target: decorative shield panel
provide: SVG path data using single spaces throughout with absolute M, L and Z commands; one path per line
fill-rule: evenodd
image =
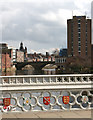
M 10 104 L 11 99 L 9 98 L 4 98 L 3 101 L 4 106 L 9 106 Z
M 64 104 L 68 104 L 69 102 L 69 96 L 63 96 L 62 99 Z
M 46 106 L 47 105 L 50 103 L 50 97 L 43 97 L 43 102 Z

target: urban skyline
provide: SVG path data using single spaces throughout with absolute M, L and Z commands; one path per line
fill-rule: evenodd
M 61 49 L 59 53 L 59 51 L 55 51 L 53 55 L 52 53 L 51 56 L 46 50 L 46 54 L 45 57 L 42 53 L 38 54 L 36 53 L 32 54 L 28 54 L 28 50 L 27 52 L 28 47 L 23 45 L 23 42 L 20 43 L 20 45 L 19 49 L 12 49 L 14 48 L 9 49 L 7 44 L 1 44 L 2 53 L 1 55 L 2 63 L 1 61 L 3 71 L 7 69 L 13 67 L 14 69 L 13 64 L 14 66 L 16 65 L 17 70 L 21 70 L 22 69 L 27 65 L 29 65 L 33 63 L 33 62 L 37 64 L 40 62 L 40 63 L 44 62 L 44 63 L 48 64 L 49 61 L 54 62 L 58 70 L 60 67 L 60 72 L 62 69 L 62 71 L 67 73 L 75 71 L 80 72 L 82 72 L 81 73 L 85 71 L 85 72 L 90 73 L 91 70 L 92 72 L 93 60 L 92 56 L 93 52 L 93 45 L 91 42 L 91 27 L 92 20 L 88 18 L 85 16 L 73 16 L 73 19 L 68 19 L 67 22 L 67 40 L 68 44 L 67 49 Z M 85 68 L 87 68 L 87 72 L 86 70 Z M 75 65 L 75 69 L 74 67 Z
M 56 48 L 67 48 L 67 35 L 66 31 L 67 27 L 67 19 L 73 18 L 72 17 L 72 12 L 73 10 L 73 15 L 83 15 L 87 14 L 87 16 L 91 17 L 91 1 L 93 0 L 87 1 L 83 0 L 79 1 L 72 1 L 74 0 L 64 2 L 63 0 L 59 1 L 59 2 L 55 0 L 56 1 L 50 0 L 52 1 L 45 0 L 44 2 L 41 0 L 39 0 L 37 3 L 37 0 L 33 2 L 31 1 L 26 2 L 25 0 L 24 0 L 25 4 L 22 1 L 18 2 L 14 2 L 8 1 L 6 4 L 5 0 L 3 3 L 2 1 L 2 16 L 3 20 L 2 29 L 2 41 L 0 42 L 5 42 L 11 46 L 18 48 L 21 41 L 28 47 L 28 52 L 40 52 L 44 53 L 47 52 L 51 52 Z M 46 8 L 45 6 L 46 3 Z M 70 4 L 71 6 L 68 5 Z M 9 7 L 12 6 L 11 8 Z

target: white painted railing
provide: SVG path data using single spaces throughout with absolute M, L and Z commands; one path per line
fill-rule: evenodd
M 50 83 L 55 84 L 63 83 L 61 84 L 68 83 L 81 83 L 83 82 L 88 83 L 93 81 L 93 77 L 92 74 L 74 74 L 72 75 L 29 75 L 15 76 L 0 76 L 0 85 L 15 85 L 22 84 L 20 85 L 28 84 L 32 85 L 33 84 L 44 84 L 48 83 L 46 84 L 52 84 Z
M 88 109 L 92 109 L 93 107 L 93 89 L 92 91 L 93 85 L 93 75 L 91 74 L 77 74 L 79 75 L 74 74 L 72 75 L 34 75 L 16 76 L 0 76 L 0 89 L 1 93 L 0 98 L 0 103 L 3 103 L 0 105 L 1 111 L 2 112 L 6 112 L 10 110 L 11 111 L 15 108 L 16 110 L 14 111 L 28 111 L 47 110 L 63 110 Z M 5 98 L 9 98 L 11 102 L 12 106 L 11 105 L 6 108 L 8 109 L 4 109 L 4 104 L 5 106 L 4 100 Z

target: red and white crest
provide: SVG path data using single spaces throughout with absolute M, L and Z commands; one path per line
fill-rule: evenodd
M 4 106 L 9 106 L 11 101 L 11 99 L 9 98 L 4 98 L 3 101 Z
M 50 97 L 43 97 L 43 103 L 46 105 L 50 104 Z
M 68 104 L 69 102 L 69 96 L 63 96 L 62 99 L 64 104 Z

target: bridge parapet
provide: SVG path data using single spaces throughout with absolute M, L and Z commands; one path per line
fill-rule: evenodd
M 38 111 L 61 110 L 76 110 L 89 109 L 93 109 L 93 89 L 92 91 L 93 85 L 93 78 L 92 74 L 80 74 L 76 75 L 74 74 L 72 75 L 35 75 L 17 76 L 1 76 L 0 79 L 1 79 L 0 84 L 0 91 L 2 91 L 2 95 L 1 95 L 0 99 L 2 102 L 5 98 L 9 98 L 11 101 L 12 106 L 6 110 L 4 108 L 3 102 L 1 106 L 0 105 L 1 111 L 2 112 L 7 112 L 11 111 L 12 113 L 12 108 L 15 108 L 15 111 L 21 112 L 22 111 Z

